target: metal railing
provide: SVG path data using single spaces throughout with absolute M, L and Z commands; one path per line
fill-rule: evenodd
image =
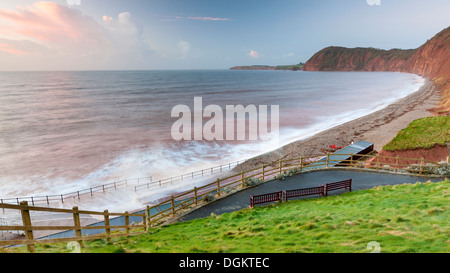
M 175 182 L 184 181 L 188 179 L 192 179 L 212 174 L 216 174 L 225 170 L 232 170 L 230 169 L 246 161 L 244 160 L 234 162 L 213 167 L 189 173 L 167 178 L 159 180 L 155 180 L 151 177 L 146 177 L 127 179 L 109 183 L 73 192 L 62 194 L 39 196 L 7 198 L 0 198 L 0 204 L 15 204 L 19 205 L 22 201 L 26 201 L 33 206 L 40 204 L 41 205 L 49 205 L 56 202 L 64 205 L 65 200 L 72 199 L 76 199 L 80 200 L 82 196 L 92 196 L 97 193 L 104 193 L 121 188 L 128 187 L 134 185 L 136 185 L 134 189 L 136 192 L 156 186 L 162 187 Z

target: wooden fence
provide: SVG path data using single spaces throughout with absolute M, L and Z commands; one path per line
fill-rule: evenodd
M 312 157 L 303 157 L 285 160 L 281 160 L 225 177 L 203 186 L 172 196 L 153 206 L 147 206 L 144 214 L 113 213 L 105 212 L 80 211 L 75 206 L 72 210 L 37 207 L 30 207 L 26 201 L 20 203 L 20 205 L 0 204 L 0 208 L 20 210 L 22 215 L 23 226 L 0 226 L 0 230 L 6 231 L 17 230 L 25 230 L 26 240 L 18 240 L 0 241 L 0 246 L 16 244 L 26 244 L 30 252 L 34 252 L 34 244 L 43 243 L 51 243 L 65 241 L 79 241 L 103 238 L 109 239 L 114 236 L 124 236 L 131 235 L 130 228 L 144 228 L 144 232 L 150 227 L 166 222 L 176 216 L 181 212 L 187 212 L 197 207 L 208 203 L 213 199 L 225 196 L 231 192 L 249 187 L 254 186 L 256 181 L 261 183 L 276 178 L 281 179 L 286 176 L 311 171 L 335 168 L 330 166 L 332 162 L 338 164 L 337 166 L 351 169 L 355 168 L 376 171 L 384 171 L 392 173 L 406 173 L 416 175 L 429 175 L 432 169 L 442 167 L 437 163 L 422 159 L 391 157 L 386 157 L 375 155 L 349 154 L 348 160 L 336 162 L 328 154 L 323 162 L 312 161 Z M 74 226 L 33 226 L 29 215 L 30 211 L 63 212 L 73 214 Z M 33 236 L 33 230 L 75 230 L 76 237 L 71 238 L 35 240 Z M 142 225 L 136 225 L 110 226 L 109 221 L 109 216 L 124 216 L 126 220 L 131 216 L 137 216 L 142 217 Z M 105 220 L 105 226 L 80 226 L 79 214 L 103 215 Z M 104 229 L 106 234 L 91 236 L 81 236 L 81 229 Z M 395 166 L 382 165 L 382 158 L 395 158 Z M 111 235 L 111 229 L 125 229 L 125 233 Z M 405 160 L 418 162 L 413 166 L 401 162 Z
M 297 189 L 291 190 L 287 190 L 283 191 L 284 201 L 288 201 L 290 197 L 291 198 L 304 196 L 315 195 L 324 196 L 325 194 L 325 188 L 322 184 L 321 186 L 308 188 Z
M 277 192 L 270 193 L 259 195 L 250 196 L 250 207 L 253 208 L 256 204 L 260 204 L 277 201 L 283 201 L 283 194 L 282 190 Z
M 332 163 L 336 163 L 338 167 L 349 169 L 361 169 L 379 172 L 400 173 L 400 172 L 419 176 L 430 175 L 431 169 L 442 167 L 437 163 L 423 159 L 406 158 L 396 157 L 387 157 L 376 155 L 348 154 L 349 159 L 344 161 L 335 160 L 329 155 L 326 156 L 327 160 L 321 162 L 310 160 L 318 157 L 303 157 L 292 159 L 282 160 L 258 167 L 222 178 L 201 187 L 196 187 L 192 190 L 173 196 L 157 204 L 147 208 L 147 213 L 149 217 L 148 225 L 153 226 L 163 222 L 175 216 L 177 213 L 189 211 L 201 204 L 208 203 L 212 199 L 221 197 L 234 190 L 241 189 L 251 186 L 250 179 L 257 179 L 262 182 L 276 178 L 280 179 L 291 174 L 299 174 L 304 172 L 327 169 L 334 169 L 337 167 L 329 167 Z M 389 166 L 381 164 L 382 158 L 395 158 L 397 163 L 393 166 Z M 403 160 L 414 161 L 418 164 L 414 166 L 402 163 Z
M 84 240 L 92 240 L 104 238 L 109 242 L 112 237 L 123 236 L 127 236 L 139 234 L 144 232 L 134 233 L 129 232 L 133 229 L 143 228 L 145 233 L 147 231 L 146 214 L 131 214 L 127 212 L 123 213 L 111 213 L 106 210 L 103 212 L 88 211 L 80 210 L 76 207 L 69 209 L 64 209 L 28 206 L 28 201 L 22 201 L 20 205 L 4 204 L 0 204 L 0 208 L 7 209 L 20 210 L 23 224 L 22 226 L 0 226 L 0 231 L 24 231 L 25 235 L 25 240 L 0 240 L 0 246 L 15 245 L 27 245 L 28 251 L 31 252 L 35 252 L 35 244 L 46 244 L 71 241 L 77 241 L 82 246 Z M 73 215 L 73 226 L 36 226 L 32 225 L 31 211 L 40 212 L 67 213 Z M 34 239 L 33 231 L 46 231 L 74 230 L 75 237 L 67 238 L 48 239 L 38 240 Z M 104 217 L 104 226 L 81 226 L 80 219 L 80 214 L 96 215 L 100 215 Z M 110 225 L 110 216 L 123 216 L 125 219 L 125 225 Z M 100 229 L 105 231 L 102 235 L 82 236 L 82 230 L 90 230 L 96 230 Z M 129 217 L 142 217 L 142 224 L 138 225 L 130 225 Z M 125 230 L 125 233 L 110 233 L 116 229 L 120 229 Z
M 64 204 L 64 201 L 76 199 L 80 200 L 83 196 L 89 196 L 91 197 L 98 193 L 102 194 L 117 190 L 117 189 L 129 187 L 134 185 L 135 192 L 146 190 L 152 190 L 157 187 L 161 188 L 172 184 L 178 182 L 215 174 L 228 170 L 244 162 L 243 160 L 212 167 L 163 179 L 157 180 L 151 177 L 144 177 L 128 179 L 114 182 L 93 187 L 69 193 L 54 195 L 9 198 L 0 198 L 0 204 L 6 203 L 7 204 L 15 204 L 19 205 L 21 201 L 26 201 L 33 206 L 38 205 L 54 205 L 55 203 Z
M 278 201 L 285 202 L 289 200 L 290 198 L 307 196 L 314 195 L 318 195 L 322 197 L 327 196 L 329 191 L 334 191 L 340 189 L 347 189 L 351 191 L 352 178 L 347 180 L 339 181 L 338 182 L 328 183 L 324 186 L 323 185 L 316 187 L 305 188 L 289 190 L 286 190 L 269 193 L 258 195 L 254 195 L 250 196 L 250 206 L 252 209 L 255 205 L 260 204 L 269 203 Z

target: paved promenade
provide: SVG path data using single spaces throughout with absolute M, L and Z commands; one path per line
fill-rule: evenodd
M 425 182 L 429 180 L 433 182 L 443 181 L 445 179 L 439 178 L 431 178 L 383 173 L 348 170 L 325 170 L 301 174 L 297 176 L 289 177 L 282 181 L 276 180 L 262 184 L 256 187 L 242 191 L 198 209 L 183 217 L 180 221 L 186 221 L 198 218 L 208 217 L 213 213 L 218 215 L 243 209 L 249 207 L 250 203 L 249 199 L 250 195 L 256 195 L 285 190 L 314 187 L 348 179 L 352 179 L 352 191 L 368 189 L 381 185 L 393 185 L 407 183 Z M 343 194 L 345 190 L 331 191 L 329 195 Z M 315 196 L 302 198 L 317 198 Z

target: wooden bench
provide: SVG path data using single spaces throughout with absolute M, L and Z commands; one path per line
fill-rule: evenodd
M 318 187 L 306 188 L 301 189 L 289 190 L 283 191 L 283 193 L 285 201 L 288 201 L 289 198 L 304 196 L 312 195 L 316 195 L 318 194 L 323 197 L 324 195 L 325 187 L 322 185 Z
M 331 183 L 329 183 L 325 185 L 325 196 L 328 196 L 328 192 L 331 191 L 342 189 L 347 189 L 351 192 L 352 191 L 351 186 L 352 182 L 352 179 Z
M 282 201 L 283 199 L 283 192 L 281 191 L 277 192 L 265 194 L 252 196 L 250 196 L 250 207 L 253 208 L 256 204 L 269 203 L 267 202 Z

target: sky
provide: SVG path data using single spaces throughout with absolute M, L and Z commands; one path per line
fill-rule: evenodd
M 406 49 L 417 48 L 440 31 L 450 25 L 450 0 L 421 1 L 413 0 L 218 0 L 67 0 L 47 1 L 25 0 L 0 0 L 0 71 L 81 70 L 155 70 L 178 69 L 226 69 L 238 65 L 285 65 L 306 62 L 314 53 L 327 46 L 370 47 L 385 49 L 398 48 Z

